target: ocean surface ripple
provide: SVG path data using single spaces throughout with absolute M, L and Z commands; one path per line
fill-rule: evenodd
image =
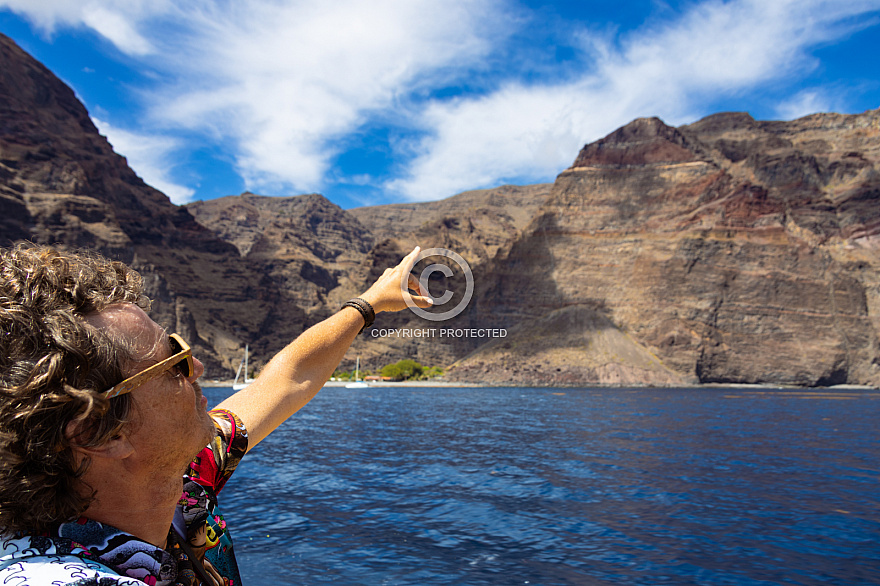
M 328 387 L 247 456 L 222 494 L 221 503 L 234 540 L 245 584 L 644 584 L 767 585 L 774 584 L 880 584 L 880 438 L 880 392 L 868 390 L 664 389 L 396 388 L 349 389 Z M 213 406 L 232 392 L 226 387 L 204 390 Z

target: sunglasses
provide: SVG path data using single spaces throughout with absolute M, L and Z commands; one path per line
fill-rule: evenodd
M 191 347 L 177 334 L 169 334 L 169 344 L 173 355 L 131 376 L 103 393 L 106 398 L 112 398 L 129 392 L 136 388 L 161 375 L 173 368 L 177 368 L 181 374 L 188 378 L 194 374 L 194 367 Z

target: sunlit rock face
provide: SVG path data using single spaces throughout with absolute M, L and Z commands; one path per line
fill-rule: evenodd
M 495 260 L 477 303 L 480 317 L 498 326 L 542 321 L 564 308 L 579 307 L 597 312 L 686 382 L 878 385 L 878 274 L 880 111 L 857 115 L 819 114 L 791 122 L 757 122 L 745 114 L 719 114 L 676 130 L 656 119 L 639 119 L 581 150 L 573 166 L 560 174 L 549 199 L 520 239 Z M 467 377 L 499 367 L 478 353 L 460 364 Z M 553 377 L 560 367 L 551 360 L 536 358 L 538 369 L 528 378 Z M 582 328 L 574 320 L 565 328 L 556 320 L 560 340 Z M 582 364 L 596 361 L 589 344 L 580 344 Z M 608 364 L 628 362 L 609 356 Z
M 342 302 L 358 293 L 417 242 L 461 250 L 478 265 L 517 236 L 549 194 L 550 185 L 500 188 L 467 193 L 439 202 L 345 211 L 318 194 L 276 198 L 246 194 L 179 207 L 163 194 L 144 183 L 99 133 L 73 91 L 8 38 L 0 34 L 0 217 L 0 247 L 22 240 L 95 250 L 133 265 L 144 275 L 154 320 L 186 337 L 207 367 L 207 378 L 226 377 L 235 371 L 247 343 L 257 369 L 307 327 L 337 311 Z M 373 370 L 409 355 L 410 345 L 361 337 L 345 362 L 352 362 L 360 351 Z M 423 362 L 446 365 L 459 357 L 457 344 L 424 345 Z M 390 325 L 408 319 L 405 312 L 385 322 Z
M 189 340 L 208 367 L 208 378 L 229 376 L 249 343 L 252 362 L 259 366 L 307 327 L 337 310 L 415 246 L 449 248 L 466 259 L 474 273 L 475 293 L 466 310 L 448 322 L 429 322 L 408 311 L 380 316 L 376 326 L 388 329 L 505 329 L 505 337 L 361 335 L 343 363 L 375 371 L 404 357 L 449 368 L 448 378 L 476 382 L 544 385 L 741 383 L 880 385 L 878 338 L 880 307 L 880 110 L 857 115 L 818 114 L 790 122 L 760 122 L 743 113 L 718 114 L 676 129 L 655 118 L 636 120 L 583 149 L 553 185 L 509 186 L 468 192 L 436 202 L 398 204 L 343 210 L 318 194 L 276 198 L 246 194 L 180 207 L 143 182 L 97 131 L 71 89 L 5 37 L 0 39 L 0 246 L 19 240 L 92 248 L 134 265 L 144 275 L 156 320 Z M 432 285 L 460 292 L 465 285 L 459 276 Z
M 343 302 L 359 294 L 389 267 L 394 265 L 417 244 L 424 248 L 447 248 L 463 256 L 477 275 L 481 275 L 487 262 L 518 238 L 550 194 L 552 184 L 527 186 L 502 186 L 494 189 L 470 191 L 436 202 L 382 205 L 343 210 L 319 194 L 284 197 L 267 197 L 248 193 L 189 204 L 185 207 L 204 225 L 222 239 L 235 245 L 241 257 L 282 288 L 306 313 L 306 321 L 310 324 L 337 311 Z M 343 365 L 352 369 L 357 356 L 365 368 L 375 370 L 409 356 L 427 365 L 446 366 L 467 353 L 475 341 L 440 336 L 417 338 L 410 335 L 373 336 L 368 332 L 356 340 Z M 440 325 L 428 322 L 408 311 L 385 315 L 377 319 L 377 328 L 418 330 Z M 264 324 L 265 331 L 271 331 L 272 324 Z

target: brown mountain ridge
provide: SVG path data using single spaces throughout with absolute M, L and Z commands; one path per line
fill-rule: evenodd
M 8 39 L 0 38 L 0 245 L 25 240 L 91 248 L 133 264 L 145 275 L 157 320 L 193 341 L 212 378 L 231 374 L 247 342 L 258 365 L 305 328 L 330 314 L 413 246 L 448 248 L 464 256 L 474 272 L 475 294 L 464 313 L 447 322 L 431 322 L 406 311 L 378 318 L 380 329 L 495 328 L 507 330 L 505 338 L 362 334 L 346 358 L 373 369 L 408 356 L 429 365 L 447 366 L 449 380 L 538 385 L 748 383 L 807 385 L 852 384 L 880 386 L 878 247 L 880 243 L 880 110 L 854 115 L 819 114 L 789 122 L 760 122 L 743 113 L 722 113 L 676 129 L 655 118 L 638 119 L 584 148 L 553 185 L 509 186 L 463 193 L 437 202 L 386 205 L 343 210 L 319 194 L 271 198 L 248 193 L 179 207 L 139 179 L 96 129 L 71 90 Z M 462 292 L 461 277 L 434 285 Z
M 878 222 L 880 215 L 877 163 L 880 132 L 880 110 L 857 115 L 818 114 L 790 122 L 757 122 L 745 114 L 719 114 L 676 130 L 655 119 L 639 119 L 581 150 L 573 166 L 560 175 L 547 202 L 512 248 L 495 258 L 472 310 L 472 321 L 502 325 L 543 323 L 562 310 L 592 312 L 626 334 L 686 382 L 805 384 L 878 384 Z M 574 364 L 590 364 L 596 357 L 590 340 L 579 346 L 579 355 L 560 364 L 551 357 L 522 361 L 520 354 L 486 348 L 460 362 L 453 374 L 463 378 L 531 366 L 523 381 L 544 380 Z M 526 325 L 505 343 L 513 348 L 534 336 Z M 632 362 L 609 355 L 606 366 Z

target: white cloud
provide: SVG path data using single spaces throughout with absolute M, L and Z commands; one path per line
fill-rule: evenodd
M 833 108 L 829 99 L 823 92 L 813 89 L 802 91 L 777 106 L 776 111 L 778 117 L 783 120 L 792 120 L 815 113 L 831 111 Z
M 205 3 L 185 13 L 192 36 L 172 56 L 186 68 L 149 101 L 155 104 L 151 117 L 166 124 L 211 132 L 222 141 L 237 145 L 237 165 L 250 190 L 277 189 L 280 184 L 299 190 L 315 190 L 324 187 L 331 159 L 342 150 L 341 139 L 369 120 L 372 114 L 396 108 L 427 75 L 472 64 L 491 50 L 489 23 L 503 29 L 498 19 L 488 18 L 494 0 L 374 0 L 368 3 L 357 0 L 340 0 L 330 3 L 288 2 L 253 1 L 224 4 L 222 11 Z
M 511 49 L 510 37 L 523 22 L 515 0 L 329 0 L 321 3 L 298 0 L 0 0 L 0 5 L 25 15 L 49 35 L 60 25 L 91 29 L 140 62 L 156 86 L 138 89 L 149 112 L 126 132 L 105 125 L 102 129 L 146 180 L 181 202 L 193 193 L 169 179 L 169 153 L 182 145 L 167 137 L 184 131 L 207 134 L 233 157 L 248 190 L 280 193 L 321 190 L 334 183 L 351 185 L 382 174 L 378 168 L 361 177 L 344 178 L 329 165 L 366 128 L 393 125 L 410 139 L 391 143 L 399 174 L 384 187 L 411 200 L 439 199 L 459 191 L 510 182 L 548 181 L 573 161 L 579 148 L 639 116 L 659 115 L 669 124 L 685 123 L 707 113 L 705 105 L 749 91 L 762 84 L 790 84 L 817 66 L 809 50 L 873 23 L 859 16 L 880 8 L 880 0 L 712 0 L 687 4 L 687 10 L 675 19 L 664 9 L 664 20 L 653 20 L 623 36 L 572 28 L 571 37 L 580 40 L 580 72 L 564 81 L 522 81 L 541 78 L 527 63 L 505 62 L 503 72 L 489 69 L 505 55 L 527 56 L 532 47 Z M 809 89 L 779 105 L 777 112 L 784 117 L 798 116 L 829 104 L 821 91 Z M 495 88 L 450 99 L 425 99 L 443 88 L 483 83 Z
M 27 17 L 32 23 L 47 33 L 52 33 L 58 24 L 77 24 L 81 21 L 80 14 L 81 10 L 79 4 L 68 0 L 0 0 L 0 6 Z
M 109 40 L 125 53 L 132 55 L 143 55 L 153 52 L 153 46 L 137 32 L 130 22 L 122 15 L 100 6 L 93 6 L 84 8 L 82 15 L 82 22 Z
M 166 194 L 173 203 L 180 205 L 192 201 L 194 194 L 194 190 L 176 183 L 169 176 L 175 164 L 175 153 L 181 146 L 177 139 L 153 135 L 144 135 L 116 128 L 104 121 L 93 118 L 93 122 L 102 134 L 106 136 L 116 152 L 125 156 L 129 164 L 146 183 Z
M 814 65 L 806 50 L 817 44 L 846 34 L 861 25 L 846 20 L 865 11 L 880 7 L 879 2 L 776 1 L 750 0 L 698 4 L 677 21 L 638 31 L 614 46 L 605 38 L 584 33 L 584 51 L 593 60 L 587 72 L 574 81 L 553 86 L 510 84 L 492 95 L 430 104 L 418 117 L 428 135 L 416 148 L 420 153 L 412 162 L 405 177 L 390 181 L 386 187 L 414 201 L 444 197 L 466 189 L 492 186 L 504 182 L 548 180 L 571 164 L 582 144 L 600 137 L 639 116 L 659 115 L 670 125 L 690 121 L 702 114 L 701 105 L 709 98 L 749 89 L 760 83 L 803 73 Z M 809 109 L 821 105 L 818 95 L 803 94 L 791 108 Z
M 89 28 L 105 38 L 127 55 L 143 55 L 153 52 L 153 46 L 138 30 L 138 23 L 153 16 L 165 14 L 170 8 L 169 0 L 94 0 L 82 1 L 60 0 L 0 0 L 0 6 L 22 15 L 50 36 L 59 26 L 82 27 Z
M 429 88 L 438 78 L 449 77 L 476 63 L 492 49 L 493 41 L 506 30 L 507 17 L 496 5 L 507 0 L 394 0 L 309 2 L 305 0 L 189 0 L 185 3 L 166 0 L 0 0 L 0 5 L 23 14 L 50 34 L 57 26 L 89 27 L 116 45 L 124 53 L 141 58 L 151 71 L 161 72 L 156 87 L 141 92 L 149 113 L 142 126 L 168 135 L 185 128 L 208 133 L 234 155 L 239 173 L 251 191 L 317 190 L 326 185 L 330 162 L 342 149 L 340 140 L 370 119 L 373 114 L 394 109 L 430 76 Z M 132 166 L 146 176 L 151 173 L 137 165 L 140 158 L 120 144 L 116 146 L 130 158 Z

